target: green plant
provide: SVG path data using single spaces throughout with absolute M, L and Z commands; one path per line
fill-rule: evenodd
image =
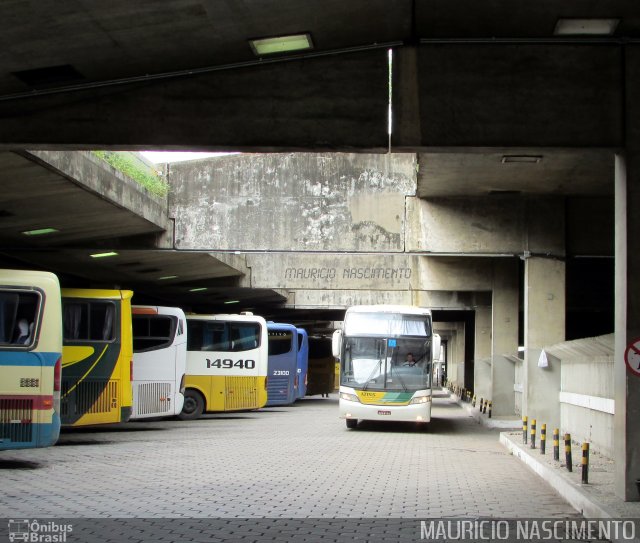
M 135 181 L 144 187 L 151 193 L 156 195 L 163 196 L 167 194 L 169 189 L 169 185 L 160 172 L 155 171 L 132 153 L 128 152 L 102 151 L 92 151 L 92 154 L 110 165 L 114 168 Z

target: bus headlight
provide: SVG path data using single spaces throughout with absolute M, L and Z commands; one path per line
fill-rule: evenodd
M 359 400 L 357 396 L 353 394 L 342 392 L 340 394 L 340 399 L 347 400 L 345 401 L 359 402 Z
M 413 404 L 423 404 L 427 403 L 431 401 L 431 396 L 419 396 L 421 397 L 416 397 L 412 399 L 409 403 L 410 405 Z

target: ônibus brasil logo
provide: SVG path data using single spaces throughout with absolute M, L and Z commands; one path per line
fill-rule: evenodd
M 72 524 L 62 524 L 56 521 L 20 520 L 9 519 L 8 523 L 9 539 L 10 543 L 17 542 L 50 543 L 64 543 L 68 541 L 67 536 L 73 531 Z

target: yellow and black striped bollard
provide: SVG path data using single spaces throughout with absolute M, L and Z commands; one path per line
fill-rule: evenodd
M 559 429 L 555 428 L 553 432 L 553 457 L 555 461 L 559 461 Z
M 484 401 L 482 397 L 480 398 L 479 407 L 479 411 L 482 412 L 483 402 Z
M 536 419 L 532 419 L 531 422 L 531 442 L 530 447 L 533 449 L 537 448 L 536 447 Z
M 488 407 L 489 411 L 488 414 L 488 418 L 492 418 L 492 403 L 493 402 L 489 401 L 489 405 Z
M 528 437 L 527 433 L 528 433 L 527 423 L 528 419 L 527 416 L 523 416 L 522 422 L 523 426 L 522 425 L 523 435 L 523 444 L 527 444 Z
M 582 445 L 582 484 L 588 484 L 588 478 L 589 456 L 589 443 L 585 441 Z
M 566 467 L 569 472 L 572 472 L 572 464 L 571 441 L 571 437 L 569 433 L 565 433 L 564 437 L 565 445 L 565 453 Z
M 543 456 L 546 452 L 546 423 L 541 424 L 540 446 L 540 451 Z
M 474 393 L 472 401 L 472 407 L 475 407 L 476 405 L 476 396 Z
M 485 398 L 483 410 L 483 414 L 486 414 L 488 404 L 488 400 L 486 399 Z

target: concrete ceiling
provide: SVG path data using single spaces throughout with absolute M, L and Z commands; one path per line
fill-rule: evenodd
M 309 31 L 312 37 L 315 55 L 337 55 L 361 49 L 443 42 L 532 43 L 555 41 L 554 29 L 559 18 L 619 18 L 613 40 L 640 39 L 640 11 L 636 0 L 611 0 L 603 3 L 590 0 L 542 0 L 514 5 L 513 0 L 277 0 L 149 0 L 100 2 L 15 0 L 0 3 L 0 100 L 10 107 L 22 98 L 55 92 L 68 102 L 82 102 L 83 98 L 70 90 L 139 81 L 243 66 L 259 66 L 264 62 L 253 54 L 248 39 Z M 70 179 L 19 153 L 0 153 L 0 262 L 4 265 L 29 265 L 50 268 L 68 279 L 137 285 L 143 291 L 151 276 L 179 275 L 181 280 L 163 287 L 168 297 L 188 296 L 189 288 L 208 287 L 208 296 L 217 303 L 237 298 L 277 304 L 285 298 L 273 291 L 261 293 L 243 289 L 239 270 L 213 255 L 144 250 L 144 244 L 164 230 L 161 226 L 76 186 Z M 443 197 L 507 192 L 599 195 L 612 193 L 612 151 L 595 149 L 498 149 L 493 148 L 419 153 L 418 196 Z M 137 240 L 126 252 L 128 266 L 87 261 L 87 253 L 114 239 Z M 21 231 L 50 226 L 55 222 L 65 228 L 58 240 L 25 237 Z M 503 155 L 541 156 L 540 161 L 527 163 L 502 163 Z M 54 115 L 58 106 L 44 102 L 26 115 Z M 598 43 L 598 39 L 568 38 L 573 42 Z M 149 301 L 156 299 L 156 291 L 146 292 Z
M 560 149 L 520 148 L 469 149 L 446 152 L 421 153 L 417 156 L 419 165 L 417 195 L 422 198 L 441 197 L 498 195 L 508 193 L 539 195 L 613 195 L 614 155 L 611 150 L 585 149 L 564 150 Z
M 305 0 L 151 0 L 99 2 L 14 0 L 0 3 L 0 96 L 69 84 L 87 84 L 258 61 L 247 41 L 252 38 L 309 32 L 313 40 L 315 53 L 321 54 L 352 49 L 416 43 L 431 40 L 532 40 L 553 38 L 557 19 L 564 17 L 594 18 L 611 17 L 620 18 L 614 37 L 640 38 L 640 14 L 635 0 L 611 0 L 605 3 L 586 0 L 542 0 L 514 5 L 511 0 L 459 0 Z

